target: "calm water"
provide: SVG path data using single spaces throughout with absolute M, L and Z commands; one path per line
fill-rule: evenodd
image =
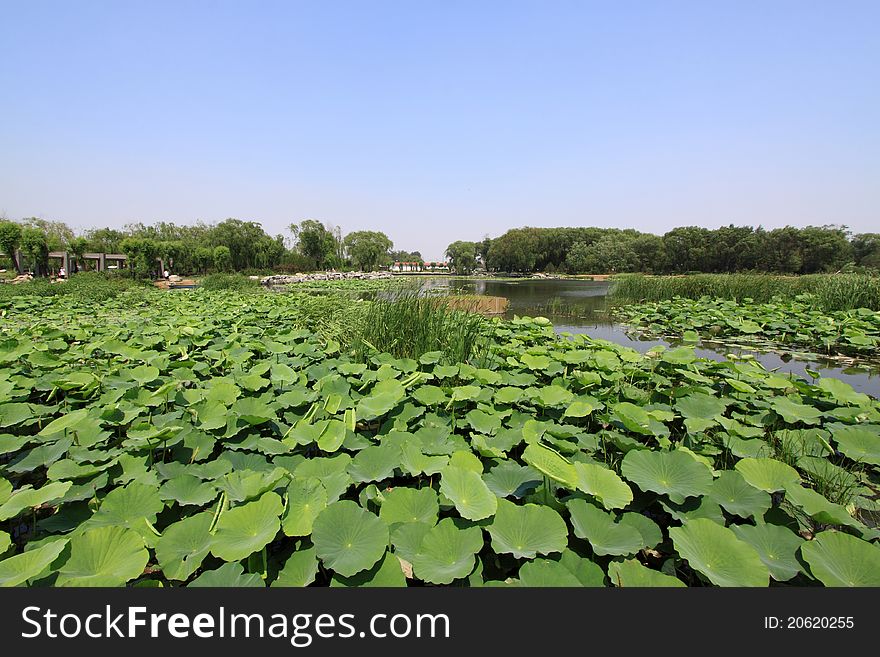
M 577 280 L 551 279 L 525 279 L 517 281 L 477 280 L 464 280 L 452 278 L 435 278 L 425 281 L 425 287 L 432 289 L 448 289 L 465 293 L 507 297 L 510 303 L 505 317 L 542 315 L 549 318 L 558 333 L 587 334 L 592 337 L 615 342 L 644 352 L 657 345 L 670 345 L 669 341 L 640 339 L 637 335 L 628 335 L 623 327 L 611 321 L 605 313 L 608 283 Z M 880 368 L 843 368 L 834 361 L 810 360 L 795 356 L 791 358 L 774 353 L 763 353 L 753 350 L 704 342 L 695 350 L 699 356 L 721 361 L 729 353 L 741 354 L 752 353 L 768 369 L 794 374 L 810 380 L 807 368 L 847 382 L 856 390 L 880 398 Z

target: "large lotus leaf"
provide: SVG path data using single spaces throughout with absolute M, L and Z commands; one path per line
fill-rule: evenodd
M 287 508 L 282 519 L 282 530 L 286 536 L 307 536 L 312 533 L 314 519 L 326 508 L 328 501 L 327 492 L 320 480 L 313 478 L 302 478 L 296 477 L 290 483 L 287 490 Z
M 229 500 L 235 502 L 246 501 L 260 496 L 264 493 L 279 487 L 288 476 L 286 470 L 281 467 L 266 471 L 254 472 L 247 468 L 237 469 L 220 478 L 216 483 L 218 488 L 226 493 Z
M 392 476 L 396 467 L 400 466 L 401 452 L 396 446 L 390 445 L 369 446 L 358 452 L 349 466 L 348 471 L 354 481 L 363 483 L 372 482 L 379 482 Z
M 810 406 L 794 401 L 787 397 L 782 396 L 778 397 L 774 397 L 770 403 L 771 408 L 789 424 L 795 424 L 799 422 L 806 424 L 815 424 L 819 423 L 822 416 L 822 412 L 812 406 Z
M 267 422 L 276 419 L 276 412 L 264 402 L 252 397 L 246 397 L 237 400 L 232 405 L 230 409 L 230 413 L 238 415 L 242 420 L 251 425 L 259 425 Z
M 187 587 L 234 588 L 248 588 L 265 587 L 265 584 L 259 574 L 245 573 L 243 567 L 239 562 L 227 563 L 214 570 L 204 572 L 197 578 L 187 585 Z
M 420 403 L 426 406 L 433 406 L 449 401 L 442 388 L 432 385 L 425 385 L 414 390 L 411 396 Z
M 181 474 L 166 482 L 159 490 L 159 497 L 165 501 L 174 501 L 183 506 L 189 505 L 202 506 L 216 499 L 218 493 L 216 488 L 211 484 L 192 475 Z
M 838 429 L 833 432 L 833 437 L 837 441 L 838 449 L 849 458 L 855 461 L 876 465 L 880 465 L 880 437 L 878 433 L 857 427 L 847 427 Z
M 120 586 L 142 574 L 149 558 L 142 539 L 136 532 L 117 526 L 104 526 L 86 530 L 74 536 L 70 542 L 70 556 L 59 571 L 55 586 L 108 587 Z
M 532 370 L 543 370 L 549 368 L 552 362 L 549 357 L 541 355 L 536 355 L 525 353 L 520 356 L 520 361 L 527 367 Z
M 651 418 L 645 409 L 629 402 L 621 402 L 613 406 L 613 416 L 622 423 L 625 428 L 636 433 L 647 435 L 652 435 Z
M 497 510 L 492 522 L 487 528 L 492 540 L 492 548 L 497 553 L 511 553 L 517 558 L 533 558 L 538 554 L 548 554 L 562 551 L 567 546 L 568 532 L 565 522 L 559 514 L 549 507 L 532 504 L 518 505 L 500 498 Z
M 511 496 L 518 498 L 522 497 L 542 483 L 542 478 L 535 470 L 527 466 L 522 466 L 512 460 L 505 459 L 495 466 L 487 473 L 483 475 L 483 479 L 491 491 L 500 498 Z
M 259 499 L 231 509 L 222 513 L 217 523 L 210 551 L 219 558 L 229 562 L 238 561 L 263 548 L 274 539 L 280 528 L 280 516 L 283 509 L 281 498 L 275 492 L 266 492 Z
M 483 463 L 473 452 L 464 450 L 456 450 L 451 456 L 449 460 L 449 465 L 458 467 L 469 470 L 481 475 L 483 472 Z
M 691 568 L 705 576 L 710 581 L 718 586 L 753 587 L 763 587 L 769 585 L 769 570 L 753 547 L 736 536 L 733 531 L 709 519 L 698 518 L 689 520 L 683 527 L 670 527 L 669 532 L 675 548 L 681 557 L 687 560 Z
M 458 528 L 452 518 L 446 518 L 426 532 L 419 548 L 412 561 L 415 576 L 424 581 L 436 584 L 448 584 L 457 579 L 465 577 L 473 570 L 475 563 L 475 555 L 483 546 L 482 532 L 479 527 Z
M 542 406 L 551 407 L 555 407 L 568 403 L 574 398 L 574 394 L 570 391 L 558 385 L 551 385 L 537 389 L 537 398 Z
M 54 434 L 59 433 L 72 428 L 87 417 L 89 411 L 85 408 L 78 409 L 57 418 L 42 428 L 38 435 L 43 436 L 51 436 Z
M 667 495 L 671 501 L 681 504 L 687 497 L 704 495 L 709 491 L 713 480 L 712 470 L 682 451 L 671 451 L 631 450 L 624 457 L 621 467 L 623 476 L 636 484 L 643 490 Z
M 210 400 L 202 403 L 196 407 L 196 411 L 199 422 L 199 427 L 206 430 L 210 430 L 223 428 L 227 426 L 228 418 L 228 409 L 223 403 L 214 400 Z
M 495 390 L 494 399 L 496 403 L 508 405 L 519 402 L 523 396 L 523 391 L 522 389 L 510 386 L 506 386 Z
M 605 573 L 598 564 L 586 558 L 581 557 L 570 549 L 566 548 L 559 557 L 558 562 L 562 565 L 577 578 L 581 585 L 587 587 L 604 587 Z
M 329 505 L 318 515 L 313 524 L 312 541 L 319 557 L 325 566 L 344 576 L 352 576 L 361 571 L 372 567 L 384 554 L 389 541 L 389 533 L 388 526 L 376 516 L 351 501 L 344 500 Z
M 500 429 L 502 424 L 500 416 L 474 409 L 468 412 L 465 417 L 467 421 L 473 429 L 481 433 L 489 435 L 494 435 Z
M 569 405 L 563 415 L 563 417 L 585 417 L 589 415 L 594 411 L 596 407 L 593 402 L 587 401 L 583 399 L 576 399 Z
M 623 508 L 633 500 L 632 490 L 615 472 L 603 466 L 591 463 L 575 462 L 574 466 L 578 475 L 578 489 L 594 497 L 607 509 Z
M 548 559 L 540 558 L 525 563 L 519 568 L 518 578 L 521 585 L 528 587 L 545 587 L 549 588 L 578 587 L 582 586 L 578 578 L 559 562 Z
M 15 587 L 40 574 L 54 562 L 68 544 L 67 538 L 52 541 L 40 547 L 8 558 L 0 562 L 0 587 Z
M 6 501 L 11 497 L 13 490 L 12 484 L 7 480 L 3 478 L 0 478 L 0 505 L 5 504 Z
M 744 518 L 753 517 L 760 518 L 770 508 L 772 501 L 769 494 L 748 484 L 739 472 L 731 470 L 722 472 L 718 478 L 711 484 L 707 497 L 721 506 L 730 513 Z
M 773 579 L 777 581 L 786 581 L 796 576 L 802 569 L 796 555 L 799 548 L 804 540 L 788 528 L 773 524 L 761 523 L 757 525 L 730 525 L 736 536 L 753 547 L 767 566 Z
M 804 542 L 801 547 L 801 554 L 810 567 L 811 573 L 827 587 L 880 587 L 880 547 L 844 533 L 829 530 L 818 533 L 812 541 Z
M 0 520 L 5 520 L 16 516 L 26 509 L 40 506 L 61 498 L 71 488 L 73 482 L 55 482 L 46 484 L 40 488 L 34 489 L 28 485 L 16 490 L 0 508 Z
M 444 455 L 434 456 L 429 456 L 423 453 L 421 449 L 415 444 L 406 444 L 401 451 L 401 469 L 413 476 L 419 476 L 420 474 L 431 475 L 439 473 L 448 462 L 449 457 Z
M 838 379 L 829 377 L 821 377 L 815 386 L 826 393 L 838 403 L 848 405 L 867 406 L 870 402 L 870 397 L 863 393 L 859 393 L 854 390 L 851 385 L 844 382 Z
M 405 390 L 401 384 L 397 381 L 379 382 L 384 385 L 377 384 L 371 394 L 360 399 L 356 408 L 357 417 L 367 421 L 385 415 L 397 406 L 405 398 Z
M 614 586 L 625 588 L 686 587 L 685 583 L 676 578 L 645 566 L 636 560 L 630 559 L 619 562 L 610 562 L 608 569 L 608 576 Z
M 588 540 L 597 555 L 627 555 L 637 553 L 643 546 L 643 539 L 641 533 L 635 528 L 629 525 L 616 522 L 612 515 L 581 499 L 573 499 L 567 502 L 567 506 L 571 514 L 572 525 L 576 536 Z
M 685 424 L 689 432 L 697 434 L 718 423 L 716 418 L 724 414 L 727 405 L 725 401 L 716 397 L 702 393 L 693 393 L 677 400 L 675 408 L 685 419 Z
M 399 523 L 422 522 L 432 525 L 436 524 L 439 512 L 439 505 L 436 492 L 430 487 L 418 489 L 406 487 L 396 487 L 384 495 L 385 499 L 382 503 L 379 514 L 380 518 L 390 526 Z
M 789 486 L 798 484 L 801 479 L 797 471 L 789 465 L 772 458 L 744 458 L 736 463 L 735 468 L 743 477 L 748 484 L 760 490 L 771 493 L 783 490 Z
M 145 527 L 144 518 L 151 523 L 156 521 L 157 515 L 165 506 L 160 497 L 158 489 L 152 486 L 134 481 L 123 488 L 117 488 L 111 491 L 102 501 L 98 510 L 87 522 L 87 526 L 94 527 L 110 526 L 127 527 L 142 533 Z
M 524 450 L 522 458 L 526 463 L 543 474 L 573 490 L 578 486 L 578 474 L 573 464 L 567 459 L 555 451 L 539 443 L 530 443 Z
M 332 453 L 336 451 L 342 446 L 347 434 L 347 428 L 344 422 L 340 420 L 329 420 L 317 441 L 318 447 L 325 452 Z
M 493 515 L 497 510 L 498 499 L 489 489 L 479 474 L 468 469 L 450 465 L 444 468 L 441 473 L 440 492 L 451 500 L 459 514 L 464 518 L 471 520 L 480 520 Z
M 678 347 L 680 348 L 670 349 L 663 352 L 661 359 L 665 362 L 673 364 L 688 364 L 693 362 L 697 359 L 693 347 Z
M 0 531 L 0 555 L 6 552 L 6 551 L 10 546 L 12 542 L 10 537 L 8 533 Z
M 209 531 L 213 522 L 214 513 L 207 511 L 183 519 L 170 525 L 164 530 L 155 547 L 156 557 L 160 567 L 167 578 L 174 580 L 186 580 L 197 570 L 211 549 L 212 536 Z
M 663 539 L 662 529 L 651 519 L 640 513 L 633 512 L 629 512 L 621 515 L 618 521 L 621 524 L 630 526 L 636 529 L 642 537 L 642 547 L 650 549 L 659 544 Z
M 123 372 L 128 374 L 132 379 L 142 386 L 153 381 L 159 377 L 160 371 L 157 367 L 146 365 L 141 365 Z
M 319 566 L 315 547 L 297 550 L 285 561 L 284 567 L 280 570 L 276 579 L 272 582 L 271 587 L 304 587 L 314 582 Z
M 411 563 L 420 549 L 422 540 L 427 532 L 431 529 L 432 525 L 417 522 L 399 525 L 392 530 L 391 535 L 391 542 L 394 549 L 394 553 L 404 560 Z
M 809 516 L 821 524 L 859 526 L 844 506 L 831 502 L 818 492 L 800 485 L 787 485 L 785 493 L 785 499 L 800 508 Z
M 400 588 L 406 586 L 406 579 L 399 557 L 386 552 L 383 558 L 371 568 L 350 577 L 344 577 L 335 573 L 330 583 L 330 587 Z

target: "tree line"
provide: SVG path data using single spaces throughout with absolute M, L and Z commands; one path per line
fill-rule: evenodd
M 478 242 L 456 241 L 449 245 L 446 253 L 452 269 L 458 273 L 469 273 L 478 268 L 496 272 L 598 273 L 633 272 L 668 274 L 692 272 L 725 273 L 757 271 L 785 274 L 807 274 L 848 270 L 880 270 L 880 233 L 851 234 L 844 226 L 785 227 L 771 230 L 755 227 L 730 225 L 714 229 L 693 226 L 675 228 L 660 236 L 631 229 L 595 228 L 538 228 L 528 227 L 513 229 L 494 239 L 488 237 Z

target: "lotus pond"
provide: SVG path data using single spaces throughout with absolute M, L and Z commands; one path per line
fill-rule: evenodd
M 0 586 L 770 586 L 879 586 L 880 402 L 834 378 L 805 379 L 769 371 L 751 357 L 717 361 L 698 357 L 692 347 L 656 347 L 644 352 L 585 335 L 559 336 L 545 319 L 485 320 L 483 348 L 467 362 L 449 362 L 439 349 L 408 358 L 351 349 L 358 319 L 370 303 L 340 303 L 297 294 L 135 291 L 102 302 L 73 297 L 0 299 Z

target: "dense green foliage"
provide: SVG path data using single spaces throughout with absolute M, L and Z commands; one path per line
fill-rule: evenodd
M 820 275 L 789 277 L 760 274 L 712 275 L 694 275 L 684 276 L 649 276 L 629 275 L 616 278 L 610 292 L 611 300 L 616 303 L 659 301 L 679 297 L 693 299 L 704 297 L 742 301 L 767 302 L 774 298 L 793 299 L 801 295 L 810 294 L 808 301 L 811 306 L 826 312 L 862 308 L 880 310 L 880 277 L 854 274 Z
M 679 273 L 689 272 L 726 273 L 745 271 L 761 271 L 791 274 L 807 274 L 836 271 L 848 266 L 875 269 L 880 261 L 880 241 L 876 234 L 858 234 L 850 237 L 844 228 L 834 226 L 797 228 L 789 227 L 770 230 L 745 226 L 738 227 L 730 225 L 713 230 L 700 227 L 679 227 L 659 236 L 631 229 L 577 228 L 517 228 L 478 246 L 480 259 L 488 269 L 496 271 L 564 271 L 570 273 L 616 273 L 620 272 Z
M 844 354 L 880 360 L 880 312 L 863 308 L 852 310 L 826 312 L 816 309 L 811 295 L 802 295 L 793 300 L 778 300 L 762 303 L 740 303 L 735 301 L 702 297 L 696 300 L 677 297 L 670 300 L 618 307 L 614 313 L 625 322 L 650 335 L 682 337 L 695 340 L 698 336 L 705 339 L 734 341 L 739 344 L 775 349 L 796 347 L 823 354 Z
M 72 276 L 66 281 L 53 283 L 46 279 L 38 279 L 25 283 L 14 285 L 0 285 L 0 299 L 10 299 L 18 297 L 44 297 L 67 296 L 100 301 L 114 297 L 121 293 L 130 291 L 135 292 L 149 289 L 146 285 L 137 281 L 114 274 L 108 274 L 93 272 L 83 272 Z
M 405 359 L 385 353 L 359 360 L 325 322 L 334 322 L 342 335 L 357 335 L 370 305 L 337 296 L 197 291 L 126 293 L 101 303 L 70 296 L 0 298 L 0 503 L 0 586 L 115 586 L 153 581 L 168 586 L 438 585 L 503 586 L 764 586 L 781 581 L 791 585 L 872 586 L 880 585 L 880 551 L 876 521 L 880 451 L 880 403 L 834 379 L 807 381 L 766 371 L 754 360 L 699 360 L 688 347 L 642 353 L 581 335 L 563 339 L 543 320 L 490 321 L 490 343 L 468 363 L 445 363 L 436 351 Z

